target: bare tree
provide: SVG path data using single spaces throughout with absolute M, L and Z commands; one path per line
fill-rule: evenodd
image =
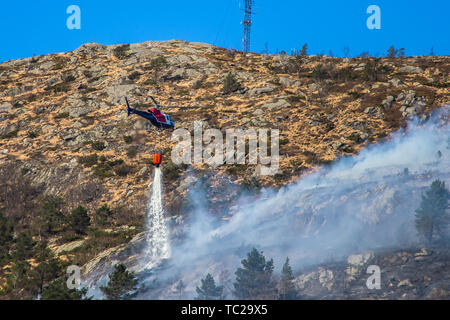
M 348 46 L 344 46 L 343 50 L 342 48 L 344 56 L 344 57 L 349 58 L 350 56 L 350 48 Z

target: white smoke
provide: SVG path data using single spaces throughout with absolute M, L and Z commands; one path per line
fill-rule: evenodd
M 241 201 L 239 210 L 229 222 L 216 222 L 201 203 L 204 195 L 202 190 L 191 190 L 192 200 L 199 205 L 190 213 L 191 219 L 185 240 L 172 246 L 170 259 L 166 265 L 143 281 L 148 283 L 149 279 L 157 279 L 162 287 L 167 286 L 167 291 L 159 290 L 158 295 L 144 294 L 139 298 L 170 298 L 170 285 L 175 280 L 183 279 L 188 285 L 186 289 L 187 297 L 192 298 L 201 278 L 210 272 L 217 277 L 226 269 L 231 275 L 253 245 L 264 252 L 267 257 L 274 257 L 277 269 L 288 255 L 294 268 L 314 263 L 340 259 L 355 252 L 389 247 L 410 246 L 419 241 L 414 226 L 414 211 L 418 206 L 422 192 L 435 179 L 443 180 L 450 185 L 450 132 L 449 128 L 450 106 L 446 106 L 437 112 L 425 123 L 420 123 L 416 120 L 410 122 L 407 129 L 398 131 L 385 143 L 370 146 L 355 157 L 341 159 L 331 166 L 325 167 L 295 183 L 277 190 L 263 190 L 259 199 L 248 203 Z M 167 239 L 165 231 L 160 235 Z

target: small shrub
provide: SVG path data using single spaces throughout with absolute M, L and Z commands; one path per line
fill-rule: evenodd
M 28 133 L 28 137 L 32 139 L 37 138 L 39 135 L 40 134 L 36 131 L 29 131 Z
M 113 176 L 114 174 L 110 171 L 111 169 L 111 167 L 107 164 L 102 163 L 97 165 L 96 166 L 94 170 L 94 175 L 95 175 L 103 179 L 103 178 L 107 178 Z
M 405 55 L 405 49 L 403 48 L 398 49 L 397 51 L 393 45 L 388 49 L 387 58 L 404 57 Z
M 131 158 L 135 158 L 137 154 L 137 152 L 138 152 L 136 147 L 134 146 L 132 146 L 128 148 L 126 153 L 127 155 L 127 157 Z
M 69 112 L 62 112 L 64 113 L 60 113 L 54 117 L 56 118 L 54 119 L 61 119 L 68 118 L 69 116 Z
M 105 142 L 101 141 L 93 141 L 91 144 L 91 145 L 94 150 L 101 151 L 105 149 L 106 147 Z
M 55 64 L 53 68 L 53 70 L 60 70 L 64 68 L 65 66 L 65 59 L 61 57 L 56 57 L 52 60 L 56 63 Z
M 145 85 L 155 85 L 157 83 L 154 78 L 148 78 L 147 80 L 142 83 Z
M 357 133 L 353 133 L 347 138 L 350 140 L 355 142 L 356 143 L 360 143 L 362 140 L 359 134 Z
M 167 60 L 162 56 L 161 56 L 152 60 L 150 64 L 147 68 L 151 70 L 160 69 L 163 67 L 167 66 L 168 64 Z
M 117 165 L 123 164 L 125 162 L 121 159 L 115 159 L 117 160 L 113 160 L 106 163 L 111 167 L 113 167 Z
M 427 82 L 425 83 L 424 84 L 424 85 L 443 89 L 448 88 L 450 87 L 450 83 L 448 82 L 442 82 L 444 83 L 438 82 Z
M 67 232 L 65 233 L 64 233 L 60 241 L 61 244 L 71 242 L 82 239 L 82 236 L 78 235 L 73 232 Z
M 93 153 L 93 154 L 86 156 L 82 156 L 78 158 L 78 162 L 84 166 L 86 167 L 90 167 L 96 164 L 97 164 L 98 158 L 97 154 Z
M 273 78 L 269 80 L 268 79 L 268 83 L 273 84 L 279 86 L 281 85 L 280 80 L 280 78 L 276 77 L 277 78 Z
M 32 95 L 28 96 L 27 101 L 29 102 L 33 102 L 37 100 L 37 96 L 34 94 L 30 94 Z
M 124 138 L 124 142 L 128 144 L 132 143 L 133 139 L 133 137 L 128 135 L 126 135 L 122 138 Z
M 290 58 L 289 59 L 286 64 L 285 64 L 281 66 L 275 66 L 270 64 L 266 64 L 266 67 L 271 71 L 276 74 L 281 73 L 295 74 L 299 76 L 300 78 L 301 73 L 303 70 L 304 60 L 304 56 L 298 55 L 295 56 Z
M 94 92 L 98 90 L 97 88 L 89 87 L 85 87 L 87 88 L 83 89 L 85 93 L 90 93 Z
M 332 78 L 337 81 L 343 81 L 348 82 L 346 81 L 356 80 L 358 76 L 354 73 L 352 68 L 350 67 L 345 67 L 334 71 L 332 74 Z
M 31 155 L 31 158 L 36 159 L 38 159 L 42 157 L 42 152 L 40 151 L 35 151 L 37 152 L 33 152 Z
M 363 95 L 362 93 L 355 91 L 352 91 L 348 92 L 348 95 L 352 97 L 352 98 L 356 100 L 362 97 Z
M 229 72 L 225 78 L 224 81 L 222 91 L 224 94 L 228 94 L 236 91 L 240 89 L 241 85 L 234 74 L 235 73 Z
M 192 89 L 196 90 L 200 89 L 203 85 L 204 80 L 202 79 L 198 79 L 200 80 L 197 80 L 193 83 L 192 88 Z
M 130 173 L 131 169 L 128 165 L 124 164 L 122 164 L 120 165 L 115 167 L 114 172 L 119 176 L 125 176 Z
M 76 80 L 75 76 L 74 76 L 71 74 L 69 75 L 64 78 L 64 82 L 67 83 L 72 82 Z
M 288 174 L 285 172 L 281 173 L 278 173 L 273 176 L 274 182 L 277 184 L 281 184 L 289 178 Z
M 228 175 L 237 176 L 241 175 L 245 172 L 247 167 L 244 165 L 237 164 L 235 165 L 231 165 L 227 166 L 226 171 L 226 172 Z
M 178 90 L 177 94 L 180 96 L 185 96 L 189 95 L 189 91 L 186 89 L 182 89 Z
M 244 178 L 243 182 L 241 184 L 241 191 L 246 192 L 254 193 L 258 193 L 261 187 L 261 185 L 256 177 L 253 177 L 249 179 L 248 178 Z
M 70 89 L 69 85 L 66 83 L 61 83 L 59 84 L 58 84 L 51 86 L 45 88 L 46 91 L 51 91 L 54 93 L 68 92 Z
M 90 79 L 89 78 L 88 83 L 98 82 L 96 81 L 100 80 L 100 77 L 94 77 Z
M 127 57 L 127 53 L 130 48 L 130 45 L 128 44 L 124 44 L 126 45 L 123 45 L 116 47 L 113 51 L 114 56 L 118 58 L 119 59 L 123 59 Z
M 128 76 L 128 79 L 132 81 L 139 79 L 139 77 L 142 75 L 138 72 L 136 71 L 132 73 Z
M 317 81 L 325 80 L 325 79 L 329 78 L 329 71 L 323 64 L 319 64 L 312 70 L 311 74 L 313 78 Z
M 375 59 L 367 62 L 364 68 L 363 75 L 364 79 L 368 81 L 379 81 L 381 76 L 389 72 L 389 70 L 385 67 L 380 64 L 380 59 Z
M 291 103 L 299 103 L 301 101 L 305 100 L 305 97 L 303 96 L 294 95 L 292 96 L 288 96 L 288 101 Z
M 2 138 L 7 139 L 17 137 L 19 130 L 14 130 L 2 136 Z
M 187 168 L 187 166 L 186 164 L 182 164 L 178 165 L 172 162 L 172 161 L 168 161 L 170 162 L 165 163 L 163 167 L 163 173 L 165 177 L 169 180 L 175 180 L 180 177 L 181 172 Z
M 342 148 L 342 152 L 343 151 L 346 153 L 353 153 L 355 152 L 353 148 L 350 146 L 344 146 L 346 147 Z

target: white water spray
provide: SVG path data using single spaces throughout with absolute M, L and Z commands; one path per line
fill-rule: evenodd
M 147 249 L 145 253 L 145 258 L 147 262 L 146 268 L 150 268 L 158 264 L 162 260 L 170 257 L 170 250 L 168 238 L 168 232 L 164 218 L 164 211 L 162 197 L 162 174 L 161 170 L 158 166 L 154 171 L 154 175 L 152 185 L 152 192 L 147 213 L 147 228 L 148 232 L 147 241 Z

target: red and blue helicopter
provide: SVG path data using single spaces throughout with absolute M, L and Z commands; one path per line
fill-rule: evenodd
M 127 111 L 129 117 L 130 114 L 136 114 L 150 121 L 150 123 L 159 129 L 174 129 L 174 122 L 168 114 L 163 113 L 160 109 L 162 106 L 159 105 L 154 98 L 150 96 L 150 97 L 154 104 L 154 107 L 150 108 L 146 111 L 138 110 L 130 107 L 127 97 L 125 97 L 127 107 Z
M 136 114 L 150 121 L 151 124 L 156 127 L 158 135 L 160 130 L 167 129 L 173 129 L 175 125 L 170 115 L 164 113 L 160 110 L 163 106 L 159 105 L 154 98 L 150 96 L 150 97 L 154 104 L 154 107 L 149 108 L 147 111 L 138 110 L 130 107 L 127 97 L 125 98 L 127 109 L 128 116 L 131 114 Z M 158 152 L 153 155 L 153 163 L 157 168 L 161 164 L 162 158 L 162 154 Z M 181 108 L 177 106 L 172 106 L 170 107 L 163 107 L 166 108 Z M 191 108 L 189 107 L 182 107 L 185 108 Z M 161 143 L 157 144 L 160 145 Z

